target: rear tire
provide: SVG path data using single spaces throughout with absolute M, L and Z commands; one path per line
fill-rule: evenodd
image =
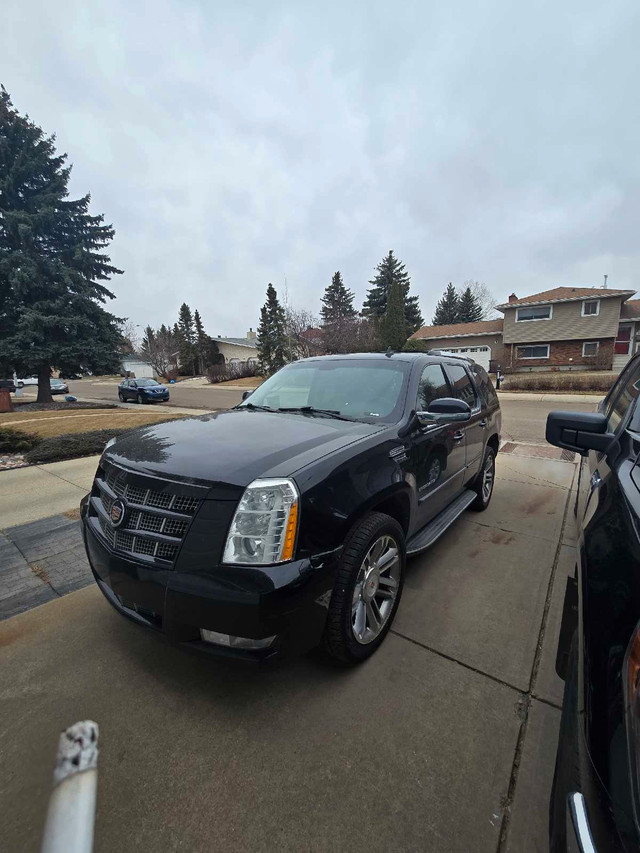
M 481 469 L 471 489 L 476 492 L 477 496 L 475 500 L 470 504 L 470 509 L 477 511 L 483 511 L 487 509 L 492 497 L 495 480 L 495 450 L 490 446 L 486 446 Z
M 577 632 L 575 632 L 571 643 L 564 691 L 555 768 L 550 800 L 549 815 L 549 829 L 550 853 L 566 853 L 566 806 L 569 793 L 581 790 L 579 764 L 577 717 L 577 677 L 578 653 Z
M 353 527 L 346 539 L 330 604 L 324 636 L 324 647 L 329 656 L 344 664 L 356 664 L 371 656 L 383 642 L 394 620 L 402 593 L 406 555 L 404 533 L 399 523 L 387 514 L 374 512 L 367 515 Z

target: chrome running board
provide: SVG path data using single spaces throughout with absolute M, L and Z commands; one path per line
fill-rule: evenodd
M 411 556 L 419 553 L 431 546 L 470 505 L 477 497 L 477 493 L 466 488 L 461 495 L 457 498 L 444 510 L 413 536 L 407 543 L 406 548 L 407 556 Z

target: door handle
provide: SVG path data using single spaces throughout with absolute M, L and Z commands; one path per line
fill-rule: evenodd
M 464 432 L 460 430 L 459 430 L 452 435 L 452 439 L 454 442 L 458 442 L 464 439 Z
M 484 418 L 479 421 L 479 425 L 484 428 L 488 427 L 487 426 L 487 420 Z

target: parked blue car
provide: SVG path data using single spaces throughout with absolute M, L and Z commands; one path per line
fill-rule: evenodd
M 160 401 L 168 401 L 170 397 L 168 388 L 153 379 L 141 378 L 143 379 L 126 379 L 121 382 L 118 387 L 118 396 L 121 402 L 129 400 L 135 401 L 140 404 L 144 403 Z

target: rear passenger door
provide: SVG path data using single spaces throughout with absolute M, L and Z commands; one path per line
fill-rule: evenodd
M 484 450 L 485 433 L 487 424 L 482 411 L 480 399 L 464 363 L 446 363 L 445 367 L 452 389 L 452 395 L 468 403 L 471 408 L 471 420 L 455 425 L 465 433 L 466 453 L 465 465 L 467 473 L 464 479 L 466 481 L 477 473 L 480 467 Z

